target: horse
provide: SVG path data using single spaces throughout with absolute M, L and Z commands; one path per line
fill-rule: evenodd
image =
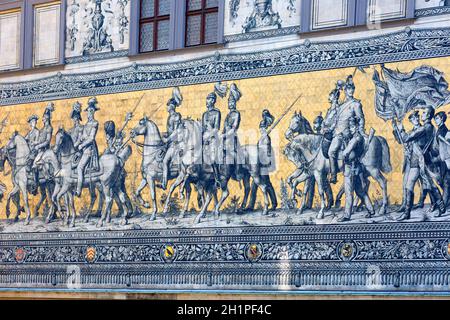
M 26 214 L 25 225 L 29 224 L 31 220 L 31 212 L 29 204 L 28 191 L 28 175 L 27 171 L 30 149 L 26 140 L 16 131 L 15 131 L 6 145 L 2 150 L 1 167 L 3 167 L 6 158 L 12 167 L 12 178 L 13 188 L 7 196 L 7 208 L 6 213 L 9 218 L 9 204 L 12 198 L 18 209 L 14 221 L 18 221 L 21 210 L 20 203 L 20 194 L 22 194 L 24 205 L 24 210 Z
M 294 151 L 297 155 L 298 159 L 300 159 L 301 169 L 305 170 L 314 176 L 318 185 L 318 189 L 321 201 L 321 207 L 317 218 L 321 219 L 324 215 L 325 206 L 325 191 L 326 177 L 330 171 L 329 160 L 326 158 L 322 149 L 323 135 L 313 134 L 307 128 L 311 128 L 307 119 L 300 114 L 296 112 L 292 118 L 288 129 L 285 133 L 285 136 L 290 142 L 284 150 L 285 153 Z M 386 214 L 388 203 L 387 181 L 384 175 L 392 171 L 392 167 L 390 161 L 390 152 L 389 147 L 385 138 L 380 136 L 374 136 L 367 146 L 367 149 L 361 161 L 363 165 L 366 175 L 374 178 L 382 189 L 383 200 L 379 212 L 380 216 Z M 339 159 L 339 168 L 342 172 L 343 161 Z
M 114 192 L 117 192 L 122 205 L 128 209 L 123 219 L 121 224 L 127 224 L 132 212 L 131 204 L 128 197 L 124 194 L 122 189 L 117 187 L 120 183 L 124 164 L 128 159 L 131 153 L 122 153 L 118 155 L 112 154 L 104 154 L 99 159 L 99 171 L 87 174 L 84 181 L 84 187 L 97 186 L 103 194 L 105 205 L 102 210 L 102 215 L 97 224 L 97 228 L 103 226 L 106 221 L 109 222 L 111 218 L 110 214 Z M 69 133 L 60 127 L 56 134 L 56 139 L 54 149 L 55 153 L 60 160 L 60 168 L 55 175 L 57 183 L 52 198 L 60 210 L 59 204 L 62 197 L 67 194 L 69 203 L 68 207 L 72 210 L 72 220 L 71 225 L 74 226 L 75 216 L 75 211 L 73 202 L 73 191 L 77 182 L 77 178 L 74 173 L 73 162 L 74 157 L 77 153 L 74 147 L 73 141 Z
M 195 222 L 200 222 L 200 219 L 205 216 L 207 208 L 210 202 L 215 196 L 215 179 L 213 171 L 210 165 L 206 167 L 202 162 L 202 134 L 200 123 L 191 119 L 183 119 L 183 126 L 180 133 L 180 146 L 182 155 L 177 164 L 171 166 L 168 177 L 170 181 L 176 179 L 170 186 L 164 207 L 164 212 L 167 212 L 171 195 L 177 187 L 182 186 L 186 192 L 185 203 L 181 215 L 188 210 L 189 200 L 191 189 L 190 184 L 195 184 L 202 199 L 202 204 L 200 212 L 195 219 Z M 144 143 L 135 143 L 143 148 L 141 170 L 143 180 L 137 190 L 135 195 L 141 203 L 144 203 L 140 195 L 140 191 L 147 185 L 149 186 L 153 211 L 152 209 L 150 220 L 155 220 L 157 211 L 158 211 L 156 197 L 156 181 L 161 181 L 163 170 L 161 164 L 166 151 L 166 146 L 162 138 L 158 127 L 153 121 L 146 117 L 143 117 L 131 132 L 131 137 L 144 136 Z M 219 209 L 228 195 L 229 194 L 227 185 L 230 178 L 243 182 L 244 188 L 244 197 L 241 208 L 245 208 L 248 198 L 250 190 L 250 174 L 244 172 L 239 178 L 234 175 L 226 177 L 221 174 L 219 178 L 222 191 L 222 197 L 216 206 L 215 212 L 218 216 Z M 206 192 L 206 198 L 203 198 L 203 192 Z M 191 172 L 193 168 L 195 172 Z

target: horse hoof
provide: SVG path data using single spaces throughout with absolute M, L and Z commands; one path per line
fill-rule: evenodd
M 185 218 L 185 211 L 181 211 L 179 215 L 179 219 L 181 219 Z
M 103 227 L 103 223 L 104 225 L 103 220 L 100 220 L 96 225 L 97 228 L 99 228 Z
M 128 224 L 128 219 L 124 219 L 121 221 L 121 225 L 124 226 Z
M 320 220 L 324 218 L 324 213 L 322 212 L 318 214 L 316 218 Z
M 150 208 L 150 204 L 147 202 L 146 201 L 143 205 L 143 206 L 145 209 L 149 209 Z
M 31 224 L 30 223 L 30 219 L 26 218 L 28 219 L 26 219 L 24 224 L 27 225 Z
M 194 221 L 194 223 L 198 224 L 199 223 L 201 222 L 202 214 L 198 214 L 200 215 L 197 215 Z
M 155 221 L 156 219 L 156 213 L 153 213 L 149 219 L 151 221 Z
M 89 218 L 87 215 L 84 219 L 84 222 L 87 223 L 89 222 Z
M 17 216 L 14 218 L 14 222 L 18 222 L 19 220 L 19 216 Z

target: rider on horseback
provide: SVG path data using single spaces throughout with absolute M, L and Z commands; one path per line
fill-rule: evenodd
M 83 131 L 83 126 L 81 123 L 82 119 L 81 114 L 81 104 L 77 101 L 73 104 L 72 109 L 71 116 L 70 116 L 73 121 L 73 126 L 69 131 L 70 136 L 71 134 L 72 141 L 78 141 Z
M 221 119 L 221 114 L 220 110 L 215 107 L 217 96 L 215 92 L 213 92 L 207 95 L 206 103 L 207 111 L 204 112 L 202 116 L 202 126 L 203 132 L 202 136 L 203 140 L 203 160 L 205 164 L 211 165 L 213 171 L 216 184 L 220 185 L 219 180 L 219 171 L 217 157 L 217 152 L 219 144 L 218 137 L 218 133 L 220 129 Z
M 29 117 L 27 122 L 28 122 L 30 126 L 30 130 L 25 137 L 25 141 L 26 140 L 31 151 L 28 157 L 27 164 L 27 173 L 32 175 L 32 178 L 28 180 L 34 182 L 37 169 L 34 170 L 34 174 L 30 174 L 33 172 L 32 167 L 32 163 L 33 165 L 37 152 L 33 150 L 35 150 L 35 146 L 38 144 L 39 140 L 40 133 L 39 129 L 36 128 L 37 120 L 40 118 L 36 115 L 34 113 L 33 115 Z M 37 185 L 36 186 L 32 186 L 33 191 Z
M 77 184 L 76 195 L 80 197 L 84 180 L 85 168 L 88 167 L 93 170 L 98 170 L 99 166 L 99 162 L 98 149 L 96 141 L 96 135 L 98 131 L 98 121 L 94 119 L 95 112 L 99 110 L 97 106 L 98 100 L 94 97 L 89 99 L 87 108 L 85 110 L 88 114 L 88 122 L 84 125 L 83 130 L 79 138 L 74 145 L 75 149 L 79 151 L 82 154 L 77 167 Z
M 228 103 L 229 112 L 226 117 L 222 134 L 223 157 L 222 158 L 226 176 L 231 176 L 233 168 L 234 168 L 237 180 L 240 180 L 241 171 L 242 164 L 240 146 L 237 131 L 239 128 L 241 119 L 240 112 L 236 108 L 236 103 L 238 102 L 242 95 L 235 83 L 230 86 L 230 93 Z
M 44 127 L 40 130 L 38 142 L 34 145 L 34 149 L 30 152 L 37 154 L 33 162 L 34 176 L 36 185 L 40 184 L 39 183 L 39 172 L 38 168 L 41 164 L 42 157 L 47 150 L 49 150 L 52 136 L 53 130 L 51 123 L 51 115 L 54 110 L 54 105 L 51 101 L 47 106 L 45 110 L 43 115 L 43 119 Z
M 178 132 L 182 125 L 182 117 L 180 113 L 175 110 L 181 103 L 181 101 L 174 98 L 171 98 L 167 103 L 167 108 L 169 115 L 167 123 L 166 143 L 168 147 L 163 160 L 163 174 L 161 186 L 162 190 L 166 190 L 168 181 L 168 177 L 171 163 L 172 159 L 176 159 L 177 155 L 181 150 L 179 144 L 179 132 Z
M 365 134 L 365 118 L 360 100 L 354 99 L 355 86 L 351 75 L 347 77 L 344 89 L 346 96 L 344 103 L 338 107 L 338 99 L 339 95 L 335 92 L 332 102 L 332 104 L 336 110 L 335 113 L 334 122 L 330 129 L 332 130 L 333 136 L 328 153 L 330 160 L 330 166 L 331 172 L 330 183 L 334 184 L 337 182 L 338 162 L 338 153 L 342 150 L 343 142 L 343 133 L 346 129 L 350 118 L 355 117 L 358 122 L 358 131 L 364 138 Z

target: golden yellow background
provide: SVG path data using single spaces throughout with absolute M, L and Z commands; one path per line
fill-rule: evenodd
M 339 79 L 345 80 L 348 75 L 354 73 L 354 68 L 338 69 L 234 81 L 243 94 L 236 107 L 241 113 L 241 143 L 256 143 L 259 135 L 258 130 L 262 110 L 268 108 L 276 118 L 302 93 L 302 97 L 288 116 L 283 120 L 272 134 L 272 141 L 279 139 L 280 146 L 284 147 L 287 142 L 283 135 L 288 126 L 294 110 L 300 111 L 311 123 L 321 111 L 324 115 L 329 106 L 328 95 Z M 97 140 L 100 153 L 105 149 L 104 121 L 114 120 L 117 127 L 121 127 L 126 113 L 132 109 L 142 95 L 146 93 L 126 131 L 128 136 L 130 131 L 144 114 L 151 115 L 152 120 L 159 126 L 161 132 L 165 132 L 167 115 L 166 104 L 172 93 L 172 88 L 158 89 L 97 96 L 100 109 L 95 115 L 100 124 Z M 389 142 L 393 172 L 387 175 L 390 203 L 400 203 L 402 194 L 401 181 L 401 167 L 403 159 L 403 149 L 394 141 L 391 123 L 385 122 L 376 116 L 374 104 L 375 87 L 372 80 L 373 68 L 380 68 L 376 65 L 366 70 L 365 74 L 358 71 L 354 77 L 356 88 L 355 97 L 361 100 L 366 118 L 366 133 L 371 126 L 376 130 L 376 134 L 384 136 Z M 42 127 L 42 114 L 48 102 L 37 103 L 16 105 L 2 107 L 1 119 L 8 114 L 8 124 L 0 136 L 0 145 L 4 146 L 13 132 L 17 130 L 23 136 L 30 130 L 26 119 L 35 112 L 39 117 L 38 128 Z M 205 102 L 207 94 L 213 91 L 214 83 L 180 87 L 184 100 L 178 111 L 184 116 L 199 120 L 206 109 Z M 64 126 L 68 131 L 72 126 L 70 115 L 74 101 L 81 101 L 84 110 L 89 97 L 53 101 L 55 105 L 52 122 L 55 134 L 59 126 Z M 430 65 L 444 73 L 444 77 L 449 81 L 450 65 L 450 58 L 436 58 L 432 59 L 385 64 L 389 68 L 408 72 L 421 65 Z M 126 168 L 128 173 L 127 186 L 130 197 L 141 178 L 140 169 L 141 157 L 133 145 L 133 156 L 127 161 Z M 278 170 L 270 176 L 278 196 L 280 191 L 280 179 L 285 179 L 295 168 L 279 151 Z M 216 106 L 222 111 L 222 124 L 228 111 L 227 100 L 218 98 Z M 370 194 L 373 200 L 381 198 L 378 185 L 372 179 Z M 230 182 L 231 194 L 242 198 L 243 191 L 236 182 Z M 76 208 L 80 209 L 83 204 L 88 204 L 88 190 L 84 190 L 82 199 L 77 200 Z M 1 176 L 1 181 L 11 190 L 11 176 Z M 4 201 L 0 209 L 0 217 L 5 218 Z M 143 193 L 144 200 L 150 199 L 147 187 Z M 32 205 L 38 200 L 39 195 L 31 198 Z M 85 122 L 87 114 L 83 111 L 82 117 Z M 448 111 L 450 106 L 445 106 L 441 110 Z M 246 139 L 243 135 L 254 132 Z M 158 204 L 162 192 L 158 191 Z M 343 179 L 340 174 L 338 186 Z M 257 201 L 262 201 L 260 192 Z M 13 214 L 16 207 L 11 206 Z M 406 120 L 405 127 L 410 128 Z M 159 212 L 163 209 L 159 203 Z M 158 111 L 153 113 L 159 107 Z

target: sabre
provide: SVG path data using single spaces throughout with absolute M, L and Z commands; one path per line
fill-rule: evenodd
M 267 131 L 267 135 L 269 135 L 271 132 L 279 123 L 289 112 L 302 96 L 302 94 L 300 94 L 295 100 L 283 113 L 274 123 Z

